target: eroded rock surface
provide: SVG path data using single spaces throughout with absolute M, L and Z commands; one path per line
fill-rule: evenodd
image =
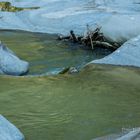
M 18 58 L 14 52 L 13 52 L 4 45 L 2 44 L 0 44 L 0 74 L 15 75 L 23 75 L 28 72 L 29 68 L 29 63 Z
M 125 43 L 118 49 L 114 52 L 108 56 L 107 56 L 102 59 L 92 61 L 91 63 L 107 64 L 119 65 L 132 66 L 140 67 L 140 54 L 139 56 L 140 50 L 140 36 L 137 37 L 132 39 L 131 39 Z
M 24 137 L 22 133 L 11 123 L 1 115 L 0 116 L 0 140 L 24 140 Z
M 31 7 L 25 8 L 12 6 L 10 2 L 0 2 L 0 9 L 1 11 L 14 12 L 22 11 L 23 10 L 28 10 L 37 9 L 40 7 Z
M 140 128 L 135 128 L 132 130 L 126 130 L 129 132 L 123 132 L 119 134 L 113 134 L 101 137 L 93 139 L 94 140 L 140 140 Z

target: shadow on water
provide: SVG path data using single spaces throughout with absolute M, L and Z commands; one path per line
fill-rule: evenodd
M 96 50 L 94 51 L 82 49 L 80 46 L 72 44 L 57 40 L 57 35 L 53 35 L 40 33 L 34 33 L 22 31 L 1 30 L 0 33 L 0 40 L 4 43 L 12 50 L 21 58 L 24 60 L 28 61 L 30 64 L 30 68 L 29 75 L 36 75 L 48 73 L 54 73 L 58 71 L 61 71 L 63 68 L 68 67 L 74 66 L 79 68 L 94 59 L 101 58 L 105 56 L 110 53 L 112 53 L 110 51 L 100 50 Z

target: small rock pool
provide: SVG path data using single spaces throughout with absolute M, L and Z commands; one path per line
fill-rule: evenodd
M 111 53 L 111 51 L 103 49 L 97 49 L 92 51 L 88 49 L 86 49 L 79 45 L 57 40 L 58 35 L 53 35 L 42 33 L 35 33 L 22 31 L 8 30 L 1 30 L 0 33 L 0 39 L 3 43 L 17 54 L 17 56 L 24 60 L 28 61 L 30 65 L 30 69 L 28 75 L 34 75 L 47 74 L 45 75 L 55 74 L 67 67 L 75 67 L 80 68 L 92 60 L 101 58 Z

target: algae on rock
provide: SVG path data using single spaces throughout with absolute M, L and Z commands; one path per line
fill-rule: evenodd
M 12 6 L 10 2 L 0 2 L 0 10 L 2 11 L 15 12 L 21 11 L 24 10 L 28 10 L 39 9 L 39 7 L 27 7 L 29 8 L 18 7 Z

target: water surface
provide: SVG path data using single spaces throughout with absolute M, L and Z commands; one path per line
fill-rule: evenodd
M 63 75 L 44 77 L 18 77 L 0 76 L 0 113 L 6 117 L 19 128 L 24 134 L 27 140 L 41 140 L 45 139 L 50 140 L 90 140 L 93 138 L 110 134 L 115 133 L 119 133 L 122 128 L 131 128 L 140 126 L 140 85 L 140 70 L 136 68 L 129 68 L 98 65 L 91 65 L 86 68 L 76 75 Z
M 21 31 L 11 30 L 1 30 L 0 33 L 0 39 L 3 43 L 17 54 L 20 58 L 29 62 L 30 66 L 29 75 L 50 74 L 54 74 L 66 67 L 75 67 L 79 68 L 86 64 L 94 59 L 102 58 L 103 57 L 111 53 L 111 51 L 103 49 L 97 49 L 93 51 L 89 50 L 89 48 L 83 50 L 81 45 L 60 41 L 57 40 L 58 35 L 54 35 L 42 33 L 34 33 Z
M 23 77 L 0 76 L 0 113 L 3 115 L 18 127 L 22 131 L 25 136 L 26 140 L 90 140 L 94 138 L 114 133 L 119 133 L 122 128 L 131 128 L 140 126 L 140 76 L 140 69 L 136 68 L 102 65 L 91 65 L 82 70 L 79 74 L 69 75 L 45 76 L 33 77 L 29 76 Z M 74 29 L 77 33 L 83 32 L 87 24 L 93 24 L 99 21 L 99 22 L 115 14 L 136 14 L 139 9 L 139 5 L 126 0 L 122 5 L 122 1 L 117 2 L 112 0 L 110 0 L 109 4 L 103 3 L 106 1 L 88 1 L 82 0 L 80 4 L 78 0 L 71 1 L 55 0 L 49 2 L 43 0 L 39 2 L 35 0 L 28 2 L 24 0 L 20 1 L 13 1 L 13 3 L 18 6 L 28 6 L 33 4 L 42 7 L 38 10 L 32 11 L 25 11 L 17 13 L 10 13 L 0 12 L 2 17 L 0 26 L 1 28 L 16 29 L 21 29 L 33 31 L 48 32 L 57 33 L 55 32 L 67 33 L 70 29 Z M 69 66 L 81 66 L 94 59 L 100 58 L 106 55 L 106 53 L 98 53 L 87 50 L 80 49 L 70 44 L 57 41 L 56 36 L 45 34 L 14 31 L 0 31 L 0 39 L 21 58 L 30 62 L 30 75 L 35 75 L 55 71 L 61 68 Z M 118 3 L 114 6 L 114 2 Z

